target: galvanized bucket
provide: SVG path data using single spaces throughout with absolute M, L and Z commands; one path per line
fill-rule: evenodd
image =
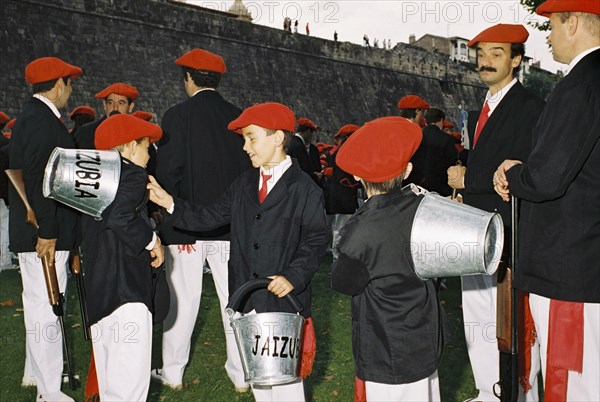
M 423 198 L 417 209 L 412 228 L 410 249 L 415 267 L 416 274 L 422 279 L 481 274 L 492 274 L 497 270 L 501 257 L 504 240 L 504 230 L 502 218 L 499 214 L 487 212 L 474 207 L 458 203 L 441 196 L 418 188 L 419 194 L 424 194 Z
M 43 184 L 43 195 L 56 200 L 84 213 L 100 219 L 103 210 L 113 202 L 118 188 L 121 169 L 121 160 L 119 152 L 115 150 L 65 149 L 57 147 L 53 151 L 46 166 Z
M 296 381 L 299 377 L 299 365 L 301 361 L 302 341 L 304 318 L 299 314 L 303 308 L 295 296 L 288 294 L 286 299 L 298 314 L 279 312 L 260 313 L 244 315 L 236 314 L 242 301 L 253 291 L 266 288 L 271 280 L 267 279 L 257 279 L 248 282 L 238 289 L 231 298 L 226 310 L 230 318 L 230 322 L 233 329 L 241 359 L 245 377 L 245 381 L 253 385 L 268 386 L 284 384 Z

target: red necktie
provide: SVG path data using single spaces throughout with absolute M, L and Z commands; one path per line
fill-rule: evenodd
M 473 147 L 475 147 L 482 130 L 488 119 L 488 116 L 490 109 L 487 101 L 486 101 L 482 110 L 479 117 L 476 131 L 473 144 Z
M 262 185 L 259 190 L 259 200 L 261 204 L 265 199 L 268 193 L 267 181 L 273 176 L 264 174 L 261 170 L 262 181 Z

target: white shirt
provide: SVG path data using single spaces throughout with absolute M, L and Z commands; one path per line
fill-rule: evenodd
M 600 49 L 600 45 L 595 47 L 591 48 L 581 53 L 573 59 L 569 65 L 568 65 L 566 73 L 565 71 L 565 76 L 569 74 L 570 71 L 574 68 L 576 64 L 589 54 L 599 49 Z
M 199 93 L 199 92 L 206 91 L 217 91 L 213 88 L 202 88 L 198 90 L 192 95 L 192 97 Z
M 260 168 L 261 175 L 259 177 L 259 189 L 261 188 L 263 183 L 262 174 L 271 175 L 267 182 L 267 195 L 283 175 L 292 165 L 292 161 L 290 156 L 287 154 L 285 160 L 276 165 L 271 166 L 268 170 L 263 167 Z
M 489 117 L 492 113 L 512 87 L 517 83 L 517 78 L 513 78 L 513 80 L 507 85 L 495 94 L 493 96 L 489 90 L 486 95 L 486 100 L 490 109 L 488 116 Z
M 60 119 L 61 118 L 61 114 L 60 113 L 54 104 L 47 98 L 39 94 L 34 94 L 33 97 L 40 100 L 41 101 L 49 107 L 56 117 Z

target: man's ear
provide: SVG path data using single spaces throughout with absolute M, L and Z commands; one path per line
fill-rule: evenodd
M 273 134 L 275 137 L 275 145 L 279 147 L 279 146 L 283 146 L 285 139 L 285 134 L 282 130 L 278 130 Z
M 135 106 L 134 102 L 131 102 L 128 109 L 128 114 L 131 114 L 134 108 L 134 104 Z
M 405 170 L 403 180 L 404 180 L 409 177 L 409 176 L 413 169 L 413 164 L 410 162 L 409 162 Z

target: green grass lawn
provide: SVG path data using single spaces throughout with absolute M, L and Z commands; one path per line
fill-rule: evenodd
M 329 270 L 332 256 L 326 256 L 313 282 L 313 317 L 317 334 L 317 354 L 312 375 L 306 381 L 308 396 L 317 401 L 352 401 L 354 372 L 351 348 L 350 298 L 331 290 Z M 224 337 L 218 309 L 219 304 L 212 280 L 206 276 L 200 311 L 194 333 L 190 361 L 184 377 L 185 388 L 180 391 L 173 391 L 156 383 L 151 384 L 148 401 L 254 401 L 251 393 L 236 395 L 223 367 L 225 359 Z M 14 305 L 0 307 L 0 366 L 3 373 L 0 377 L 0 401 L 35 401 L 35 387 L 21 388 L 24 359 L 24 332 L 20 276 L 16 270 L 0 272 L 0 303 L 12 298 Z M 451 277 L 447 281 L 448 289 L 441 293 L 442 301 L 449 319 L 451 334 L 446 344 L 440 374 L 442 401 L 462 401 L 476 394 L 468 360 L 462 327 L 460 279 Z M 70 280 L 69 287 L 67 326 L 70 351 L 75 371 L 85 385 L 91 347 L 84 339 L 80 326 L 79 310 L 74 282 Z M 161 367 L 161 329 L 158 325 L 155 329 L 153 353 L 153 367 Z M 65 383 L 62 390 L 79 401 L 83 401 L 83 386 L 72 392 Z

